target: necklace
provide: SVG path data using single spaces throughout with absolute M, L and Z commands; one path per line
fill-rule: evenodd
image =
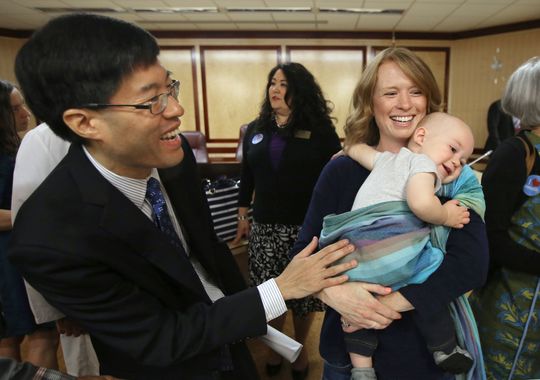
M 275 123 L 278 128 L 281 129 L 285 128 L 287 125 L 287 123 L 281 124 L 278 123 L 276 119 L 275 122 Z
M 276 115 L 274 115 L 274 121 L 276 125 L 279 129 L 285 129 L 283 128 L 287 127 L 289 121 L 288 120 L 285 122 L 281 124 L 278 121 Z

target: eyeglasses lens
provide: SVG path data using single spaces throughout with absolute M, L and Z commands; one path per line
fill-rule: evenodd
M 150 112 L 155 115 L 162 113 L 166 108 L 168 104 L 168 97 L 170 96 L 177 100 L 179 95 L 179 85 L 180 85 L 179 81 L 174 81 L 171 85 L 170 90 L 166 93 L 160 94 L 154 102 L 152 102 Z

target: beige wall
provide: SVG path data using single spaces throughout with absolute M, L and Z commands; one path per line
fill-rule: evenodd
M 183 122 L 183 130 L 200 130 L 207 134 L 211 156 L 214 160 L 233 159 L 240 125 L 250 121 L 256 116 L 263 94 L 268 71 L 278 60 L 285 61 L 289 59 L 303 63 L 315 75 L 328 99 L 334 103 L 337 130 L 340 135 L 350 106 L 350 96 L 365 63 L 373 54 L 376 48 L 390 45 L 390 40 L 344 39 L 161 39 L 159 43 L 163 46 L 162 61 L 182 83 L 180 98 L 186 110 Z M 513 70 L 529 57 L 540 54 L 540 28 L 524 31 L 451 41 L 447 40 L 398 40 L 396 45 L 413 47 L 430 64 L 443 91 L 448 93 L 448 111 L 462 118 L 473 128 L 477 148 L 483 147 L 486 137 L 485 117 L 489 103 L 500 97 L 506 80 Z M 0 37 L 0 77 L 14 80 L 13 63 L 16 52 L 24 41 L 17 39 Z M 495 53 L 502 64 L 502 69 L 496 72 L 490 68 Z M 448 47 L 450 51 L 449 67 L 447 71 L 444 51 Z
M 4 79 L 9 81 L 13 83 L 17 83 L 16 78 L 14 71 L 14 64 L 16 55 L 21 46 L 23 45 L 25 40 L 16 38 L 0 37 L 0 79 Z M 32 116 L 28 126 L 35 126 L 36 124 L 35 120 Z M 23 136 L 25 132 L 18 133 Z
M 324 95 L 327 99 L 332 102 L 334 122 L 339 136 L 344 138 L 343 127 L 349 113 L 351 98 L 356 82 L 360 77 L 362 73 L 366 59 L 364 50 L 359 47 L 347 50 L 338 48 L 325 50 L 324 49 L 311 49 L 307 47 L 297 48 L 292 47 L 289 54 L 290 61 L 302 63 L 314 76 L 320 85 Z
M 363 70 L 367 56 L 371 53 L 371 46 L 386 46 L 390 41 L 376 40 L 286 39 L 282 40 L 262 39 L 206 39 L 202 40 L 182 39 L 160 39 L 160 45 L 173 48 L 174 45 L 194 46 L 196 73 L 195 81 L 201 116 L 197 129 L 204 132 L 207 136 L 210 158 L 214 160 L 233 160 L 240 126 L 254 119 L 258 112 L 263 97 L 268 71 L 279 61 L 293 60 L 304 64 L 314 75 L 321 86 L 326 98 L 334 104 L 335 125 L 339 135 L 343 137 L 343 126 L 349 112 L 351 95 L 355 85 Z M 450 48 L 450 41 L 402 41 L 403 45 L 427 48 L 419 53 L 431 63 L 442 89 L 445 85 L 445 55 L 436 49 Z M 190 71 L 187 62 L 182 71 Z M 193 111 L 186 107 L 186 115 Z M 167 50 L 170 55 L 174 50 Z
M 203 93 L 204 106 L 206 110 L 205 131 L 209 141 L 220 139 L 225 140 L 230 139 L 234 140 L 238 138 L 240 126 L 249 122 L 257 116 L 266 84 L 266 80 L 268 73 L 277 63 L 279 59 L 279 51 L 273 47 L 266 49 L 254 47 L 246 49 L 231 46 L 225 47 L 203 48 L 201 67 L 204 71 L 203 76 L 204 80 Z
M 172 72 L 171 77 L 180 81 L 180 89 L 179 102 L 183 105 L 185 112 L 181 119 L 181 130 L 186 131 L 192 131 L 196 129 L 200 116 L 198 110 L 198 99 L 195 98 L 196 91 L 194 90 L 196 83 L 195 78 L 191 69 L 192 65 L 192 59 L 193 47 L 175 47 L 174 50 L 163 49 L 160 54 L 160 58 L 162 65 Z
M 0 37 L 0 78 L 8 80 L 12 82 L 16 82 L 16 80 L 13 67 L 16 55 L 17 52 L 24 42 L 24 40 L 14 38 Z
M 450 71 L 450 85 L 449 108 L 451 112 L 465 120 L 473 129 L 475 136 L 475 147 L 483 147 L 487 136 L 487 127 L 486 120 L 487 110 L 491 102 L 501 97 L 506 81 L 514 70 L 522 63 L 529 58 L 536 55 L 540 55 L 540 28 L 531 30 L 453 41 L 451 54 Z M 502 64 L 502 68 L 497 72 L 490 67 L 495 54 Z

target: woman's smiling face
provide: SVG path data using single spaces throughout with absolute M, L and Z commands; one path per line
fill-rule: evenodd
M 405 146 L 420 120 L 426 115 L 427 107 L 427 98 L 420 89 L 401 69 L 394 61 L 386 61 L 379 66 L 377 78 L 373 94 L 373 109 L 374 117 L 380 133 L 381 140 L 386 144 L 392 144 Z

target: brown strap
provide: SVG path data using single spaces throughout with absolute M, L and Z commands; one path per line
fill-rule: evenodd
M 531 150 L 528 143 L 525 139 L 520 136 L 516 137 L 521 140 L 525 147 L 526 155 L 525 159 L 527 171 L 527 175 L 528 177 L 531 173 L 535 162 L 536 157 L 535 150 Z

